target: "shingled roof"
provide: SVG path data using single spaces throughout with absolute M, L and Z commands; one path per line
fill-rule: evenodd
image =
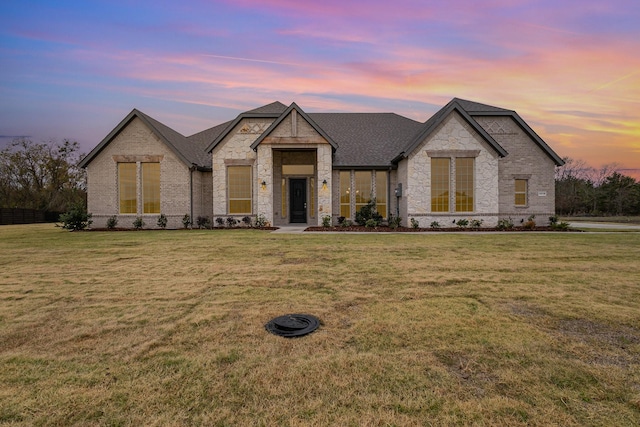
M 315 121 L 336 143 L 339 148 L 335 154 L 333 166 L 339 168 L 354 167 L 391 167 L 391 161 L 412 136 L 421 128 L 421 123 L 393 113 L 309 113 L 309 117 Z
M 408 155 L 420 144 L 455 110 L 500 156 L 504 157 L 508 153 L 472 118 L 478 116 L 510 116 L 558 166 L 565 163 L 524 121 L 515 111 L 505 109 L 462 99 L 454 98 L 425 122 L 421 123 L 394 113 L 306 113 L 294 103 L 288 107 L 277 101 L 240 114 L 234 119 L 187 137 L 147 115 L 135 109 L 81 161 L 80 166 L 85 167 L 136 117 L 143 121 L 188 167 L 194 166 L 206 170 L 211 168 L 211 150 L 244 118 L 271 118 L 276 119 L 269 129 L 273 128 L 294 108 L 312 124 L 314 128 L 334 146 L 335 152 L 333 166 L 337 168 L 387 168 Z M 259 143 L 260 138 L 254 143 Z
M 409 141 L 399 154 L 393 158 L 392 162 L 396 162 L 406 157 L 411 153 L 430 136 L 447 117 L 454 111 L 458 113 L 488 144 L 500 157 L 504 157 L 508 154 L 504 148 L 487 133 L 470 115 L 461 104 L 463 103 L 471 108 L 489 107 L 496 110 L 509 111 L 500 109 L 496 107 L 485 106 L 482 104 L 475 103 L 455 98 L 437 112 L 423 124 L 421 129 Z

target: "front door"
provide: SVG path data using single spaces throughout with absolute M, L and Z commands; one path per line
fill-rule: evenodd
M 291 179 L 290 180 L 290 223 L 306 223 L 307 219 L 306 185 L 306 179 Z

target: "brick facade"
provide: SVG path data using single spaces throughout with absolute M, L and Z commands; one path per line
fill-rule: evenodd
M 148 228 L 155 228 L 159 214 L 142 214 L 141 165 L 146 162 L 160 162 L 160 211 L 168 217 L 168 228 L 181 228 L 184 214 L 189 214 L 194 222 L 201 216 L 214 220 L 229 217 L 227 171 L 230 166 L 249 166 L 251 170 L 251 212 L 237 217 L 262 215 L 272 225 L 290 224 L 290 185 L 293 179 L 305 181 L 306 224 L 319 226 L 327 215 L 335 225 L 340 214 L 340 171 L 348 171 L 349 187 L 354 190 L 356 171 L 371 171 L 373 194 L 386 190 L 387 214 L 400 215 L 403 225 L 409 226 L 413 217 L 423 228 L 436 221 L 445 227 L 458 219 L 481 219 L 484 226 L 494 226 L 500 218 L 510 218 L 517 223 L 535 214 L 537 224 L 545 224 L 555 209 L 554 170 L 562 161 L 522 120 L 515 112 L 468 101 L 455 99 L 423 124 L 389 114 L 351 115 L 334 112 L 320 118 L 324 128 L 293 103 L 289 108 L 277 102 L 239 115 L 232 126 L 224 124 L 187 138 L 140 112 L 135 110 L 80 163 L 87 171 L 88 209 L 93 215 L 93 227 L 105 227 L 108 218 L 116 215 L 119 227 L 131 227 L 134 219 L 140 215 Z M 431 212 L 431 166 L 434 158 L 449 158 L 449 212 Z M 135 162 L 137 170 L 137 214 L 119 214 L 118 162 Z M 457 158 L 473 159 L 473 205 L 471 212 L 456 212 L 456 162 Z M 515 206 L 515 180 L 527 180 L 526 205 Z M 383 170 L 388 178 L 386 189 L 378 189 L 376 177 Z M 351 195 L 351 219 L 355 218 L 355 198 Z M 373 139 L 379 138 L 370 154 L 368 143 Z M 306 165 L 303 169 L 286 168 L 293 165 Z M 379 136 L 371 129 L 380 129 L 385 136 Z M 360 162 L 360 157 L 371 159 L 372 163 Z M 402 195 L 396 198 L 396 191 L 400 186 Z M 390 129 L 402 136 L 396 139 Z M 381 161 L 379 153 L 388 152 Z

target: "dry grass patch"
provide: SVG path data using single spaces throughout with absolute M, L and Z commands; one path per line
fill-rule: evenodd
M 9 425 L 544 425 L 638 425 L 640 421 L 640 274 L 637 268 L 640 240 L 637 234 L 624 234 L 324 235 L 276 235 L 256 230 L 68 233 L 47 225 L 0 227 L 0 407 L 0 422 Z M 263 325 L 274 316 L 305 311 L 322 319 L 321 328 L 306 337 L 289 340 L 266 333 Z

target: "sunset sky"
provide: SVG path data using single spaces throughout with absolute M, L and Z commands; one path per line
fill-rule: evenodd
M 287 105 L 294 101 L 307 112 L 395 112 L 423 122 L 454 96 L 516 110 L 559 155 L 580 159 L 595 167 L 616 162 L 639 178 L 640 164 L 640 0 L 542 0 L 442 1 L 410 0 L 380 1 L 230 0 L 226 1 L 124 0 L 43 1 L 1 0 L 0 5 L 0 145 L 24 135 L 36 141 L 69 139 L 78 141 L 85 153 L 97 144 L 135 107 L 187 136 L 233 118 L 240 112 L 277 100 Z

